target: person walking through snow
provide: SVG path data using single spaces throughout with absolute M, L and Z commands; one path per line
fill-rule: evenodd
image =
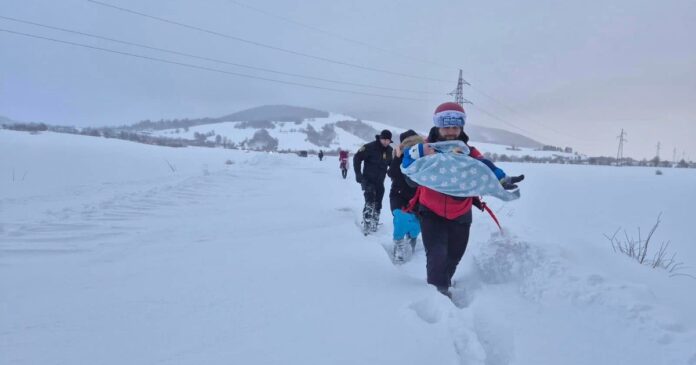
M 430 143 L 446 141 L 460 141 L 459 153 L 466 151 L 468 160 L 476 159 L 486 166 L 476 162 L 465 171 L 454 173 L 458 166 L 437 166 L 435 171 L 427 176 L 417 188 L 416 194 L 410 202 L 407 210 L 416 212 L 420 221 L 422 232 L 422 238 L 426 254 L 426 262 L 427 282 L 436 287 L 439 292 L 451 298 L 450 288 L 455 271 L 467 247 L 472 219 L 471 206 L 476 204 L 479 209 L 483 208 L 477 194 L 472 196 L 455 196 L 442 193 L 424 185 L 426 182 L 438 180 L 438 172 L 448 178 L 440 184 L 446 186 L 452 180 L 469 179 L 455 187 L 463 189 L 476 184 L 479 192 L 485 189 L 492 191 L 497 187 L 506 190 L 517 189 L 516 183 L 524 179 L 524 175 L 513 177 L 507 176 L 504 171 L 485 158 L 477 149 L 468 145 L 469 138 L 463 131 L 466 119 L 464 108 L 457 103 L 447 102 L 436 107 L 433 118 L 434 126 L 430 131 L 426 143 L 416 145 L 404 152 L 402 170 L 412 183 L 409 167 L 412 163 L 417 168 L 417 160 L 422 159 L 424 163 L 429 162 L 422 158 L 439 152 Z M 487 175 L 481 173 L 481 167 L 488 176 L 493 176 L 488 169 L 493 170 L 494 178 L 486 177 L 491 180 L 496 177 L 500 182 L 482 184 L 474 179 Z M 442 155 L 443 159 L 448 158 L 456 163 L 453 157 Z M 508 199 L 515 199 L 514 193 Z
M 402 161 L 402 152 L 417 144 L 424 142 L 424 138 L 420 136 L 412 129 L 400 134 L 400 144 L 394 148 L 394 156 L 387 173 L 392 181 L 389 197 L 390 199 L 390 208 L 393 215 L 393 235 L 394 245 L 393 254 L 394 262 L 401 263 L 408 261 L 415 250 L 415 246 L 420 232 L 420 225 L 415 214 L 403 211 L 414 196 L 416 192 L 416 188 L 409 185 L 400 168 Z
M 342 177 L 345 179 L 347 177 L 348 165 L 348 160 L 349 154 L 347 150 L 339 150 L 339 166 L 341 170 Z
M 353 158 L 353 166 L 357 182 L 360 184 L 364 194 L 365 203 L 363 211 L 363 233 L 366 235 L 377 230 L 385 188 L 384 187 L 384 182 L 387 170 L 392 160 L 392 149 L 390 145 L 392 141 L 392 133 L 385 129 L 380 134 L 375 136 L 375 140 L 364 145 L 360 148 Z

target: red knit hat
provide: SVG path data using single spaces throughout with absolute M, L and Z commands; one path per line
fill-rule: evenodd
M 439 128 L 450 127 L 463 127 L 466 120 L 466 114 L 462 106 L 454 102 L 446 102 L 439 105 L 435 110 L 433 117 L 434 125 Z

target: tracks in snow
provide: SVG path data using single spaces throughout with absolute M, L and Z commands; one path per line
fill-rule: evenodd
M 557 245 L 537 245 L 522 241 L 516 237 L 493 234 L 485 244 L 474 244 L 467 252 L 473 259 L 473 268 L 459 268 L 463 274 L 455 275 L 452 303 L 433 289 L 430 295 L 406 304 L 408 310 L 425 323 L 447 332 L 461 364 L 504 365 L 513 363 L 517 352 L 514 344 L 526 338 L 515 338 L 527 334 L 514 317 L 524 314 L 511 304 L 511 313 L 500 313 L 498 303 L 486 303 L 513 295 L 521 305 L 537 309 L 530 311 L 541 321 L 549 321 L 546 315 L 561 314 L 549 323 L 553 326 L 572 326 L 573 320 L 606 321 L 613 323 L 599 338 L 628 345 L 633 341 L 626 336 L 636 336 L 638 342 L 656 353 L 664 363 L 696 364 L 696 350 L 686 354 L 683 349 L 696 342 L 696 333 L 684 327 L 645 285 L 615 280 L 600 271 L 568 259 Z M 402 271 L 425 282 L 425 253 L 419 250 L 410 262 L 398 268 Z M 389 240 L 389 227 L 384 227 L 375 237 L 387 250 Z M 630 351 L 616 347 L 610 355 L 620 359 L 624 356 L 631 357 Z M 592 337 L 593 333 L 582 333 L 580 337 Z M 499 291 L 504 291 L 503 296 L 495 294 Z M 592 330 L 579 328 L 579 332 Z M 570 339 L 568 346 L 575 346 Z
M 23 200 L 4 202 L 3 208 L 8 216 L 0 229 L 0 250 L 4 257 L 16 255 L 49 255 L 90 251 L 100 245 L 118 243 L 134 239 L 140 233 L 148 229 L 151 221 L 189 214 L 191 208 L 204 203 L 209 199 L 229 195 L 232 182 L 236 176 L 230 172 L 222 171 L 215 174 L 182 178 L 177 181 L 161 181 L 156 184 L 149 183 L 143 186 L 137 184 L 116 190 L 111 185 L 88 191 L 73 190 L 69 195 L 54 198 L 48 208 L 37 212 L 31 212 L 29 218 L 13 220 L 13 209 L 20 209 L 23 204 L 28 203 Z M 35 198 L 26 198 L 31 202 Z

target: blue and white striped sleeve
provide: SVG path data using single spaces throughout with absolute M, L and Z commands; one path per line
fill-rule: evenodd
M 406 168 L 412 164 L 415 160 L 424 156 L 425 155 L 424 150 L 424 144 L 420 143 L 422 144 L 417 144 L 411 147 L 406 151 L 404 152 L 403 157 L 402 164 L 402 168 Z

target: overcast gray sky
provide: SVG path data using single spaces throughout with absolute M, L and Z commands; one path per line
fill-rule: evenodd
M 99 0 L 125 8 L 292 51 L 363 66 L 448 82 L 418 79 L 350 67 L 273 50 L 119 11 L 84 0 L 1 0 L 0 15 L 183 52 L 214 59 L 314 77 L 425 93 L 365 88 L 275 74 L 153 51 L 0 19 L 0 29 L 36 35 L 255 76 L 337 89 L 411 98 L 407 100 L 336 92 L 257 80 L 103 52 L 0 32 L 0 114 L 13 119 L 82 126 L 119 125 L 150 119 L 219 116 L 245 108 L 266 104 L 288 104 L 344 113 L 405 127 L 425 129 L 431 125 L 431 112 L 455 86 L 459 67 L 473 87 L 465 87 L 465 97 L 476 105 L 468 108 L 468 123 L 507 129 L 553 145 L 570 146 L 590 154 L 616 155 L 617 136 L 624 127 L 628 141 L 624 154 L 639 158 L 655 156 L 657 141 L 662 142 L 661 158 L 671 159 L 675 147 L 678 157 L 696 158 L 696 0 L 661 1 L 633 0 L 603 1 L 417 1 L 371 0 L 339 1 L 301 0 L 276 1 L 268 0 Z

